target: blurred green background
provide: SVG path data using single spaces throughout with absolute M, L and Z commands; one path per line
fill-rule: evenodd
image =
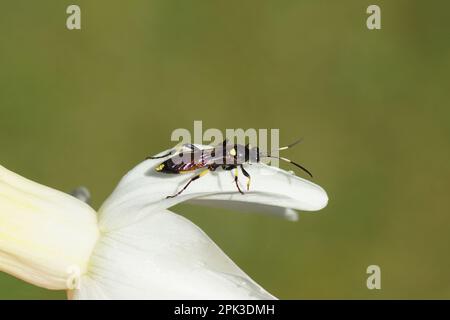
M 133 0 L 128 2 L 96 1 L 9 1 L 0 4 L 0 164 L 24 176 L 66 192 L 82 184 L 91 188 L 95 209 L 109 195 L 122 175 L 147 156 L 171 146 L 170 135 L 175 128 L 193 129 L 193 120 L 203 120 L 203 128 L 279 128 L 282 145 L 304 136 L 305 142 L 284 154 L 302 163 L 316 175 L 314 181 L 326 189 L 330 198 L 329 206 L 318 213 L 302 213 L 298 222 L 294 223 L 267 216 L 185 205 L 173 208 L 202 227 L 237 264 L 271 293 L 283 299 L 328 298 L 450 298 L 450 218 L 447 199 L 450 188 L 450 120 L 449 97 L 450 47 L 449 2 L 409 0 L 383 1 L 280 0 L 214 1 Z M 0 273 L 0 299 L 23 298 L 39 299 L 64 298 L 66 294 L 37 288 Z M 68 31 L 65 26 L 67 5 L 77 3 L 82 9 L 82 31 Z M 382 30 L 370 31 L 366 28 L 366 6 L 376 3 L 382 8 Z M 368 290 L 366 286 L 366 267 L 372 264 L 380 265 L 382 273 L 382 290 Z

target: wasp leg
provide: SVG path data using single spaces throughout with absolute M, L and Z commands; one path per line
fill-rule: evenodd
M 234 177 L 234 181 L 238 190 L 241 194 L 245 194 L 244 193 L 239 186 L 238 181 L 238 169 L 236 165 L 221 165 L 221 168 L 224 170 L 229 171 L 235 169 Z
M 249 190 L 251 181 L 251 177 L 249 173 L 245 170 L 242 164 L 240 166 L 241 170 L 245 177 L 247 177 L 247 191 Z
M 238 181 L 238 169 L 236 166 L 235 171 L 234 181 L 239 192 L 243 195 L 244 193 L 239 186 Z
M 198 179 L 208 173 L 210 170 L 208 167 L 207 169 L 192 177 L 187 183 L 184 187 L 175 194 L 170 196 L 167 196 L 166 199 L 169 198 L 173 198 L 179 195 L 194 181 Z
M 222 145 L 224 147 L 229 143 L 229 139 L 227 138 L 223 140 Z
M 211 164 L 213 165 L 208 166 L 208 168 L 210 171 L 214 171 L 221 165 L 215 164 Z

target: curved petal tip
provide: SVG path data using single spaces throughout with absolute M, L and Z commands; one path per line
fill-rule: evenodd
M 102 226 L 113 227 L 126 210 L 132 207 L 134 212 L 141 212 L 139 215 L 169 208 L 181 202 L 191 200 L 193 203 L 234 208 L 240 210 L 240 207 L 244 207 L 250 211 L 266 212 L 271 211 L 289 220 L 295 220 L 296 214 L 288 210 L 316 211 L 325 207 L 328 202 L 328 196 L 324 189 L 316 184 L 295 175 L 287 171 L 260 163 L 256 164 L 246 164 L 245 169 L 249 174 L 251 178 L 248 191 L 247 187 L 247 178 L 239 171 L 238 183 L 244 194 L 238 192 L 234 179 L 235 170 L 229 171 L 219 169 L 208 173 L 192 182 L 182 193 L 173 198 L 166 198 L 175 194 L 185 186 L 193 176 L 199 173 L 202 169 L 186 174 L 167 174 L 154 170 L 166 159 L 149 159 L 138 165 L 123 177 L 116 189 L 100 210 L 100 222 Z M 167 150 L 159 154 L 167 154 Z

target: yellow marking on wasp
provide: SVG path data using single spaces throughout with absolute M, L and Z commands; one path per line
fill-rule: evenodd
M 201 172 L 199 175 L 199 177 L 201 177 L 207 174 L 207 173 L 211 170 L 207 169 L 206 170 Z
M 236 154 L 236 149 L 234 148 L 230 150 L 230 155 L 235 156 L 236 156 L 237 152 Z
M 192 173 L 195 169 L 191 170 L 186 170 L 180 171 L 177 173 L 182 174 Z M 204 175 L 210 171 L 211 170 L 207 169 L 206 170 L 201 172 L 201 173 L 198 174 L 199 176 L 200 177 Z
M 157 167 L 154 169 L 157 171 L 161 171 L 165 166 L 165 164 L 163 163 L 161 164 Z

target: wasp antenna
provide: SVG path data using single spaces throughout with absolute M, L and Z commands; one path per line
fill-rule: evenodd
M 297 163 L 292 161 L 292 160 L 285 158 L 280 158 L 283 160 L 296 166 L 305 172 L 312 178 L 313 178 L 313 176 L 311 172 L 303 166 Z
M 303 138 L 301 138 L 296 141 L 286 146 L 279 148 L 278 151 L 285 150 L 290 148 L 298 144 L 303 141 Z
M 305 172 L 312 178 L 313 178 L 313 176 L 311 172 L 307 169 L 301 165 L 289 159 L 282 157 L 278 157 L 270 155 L 267 155 L 262 157 L 274 158 L 285 161 L 286 162 L 290 163 L 299 168 Z

